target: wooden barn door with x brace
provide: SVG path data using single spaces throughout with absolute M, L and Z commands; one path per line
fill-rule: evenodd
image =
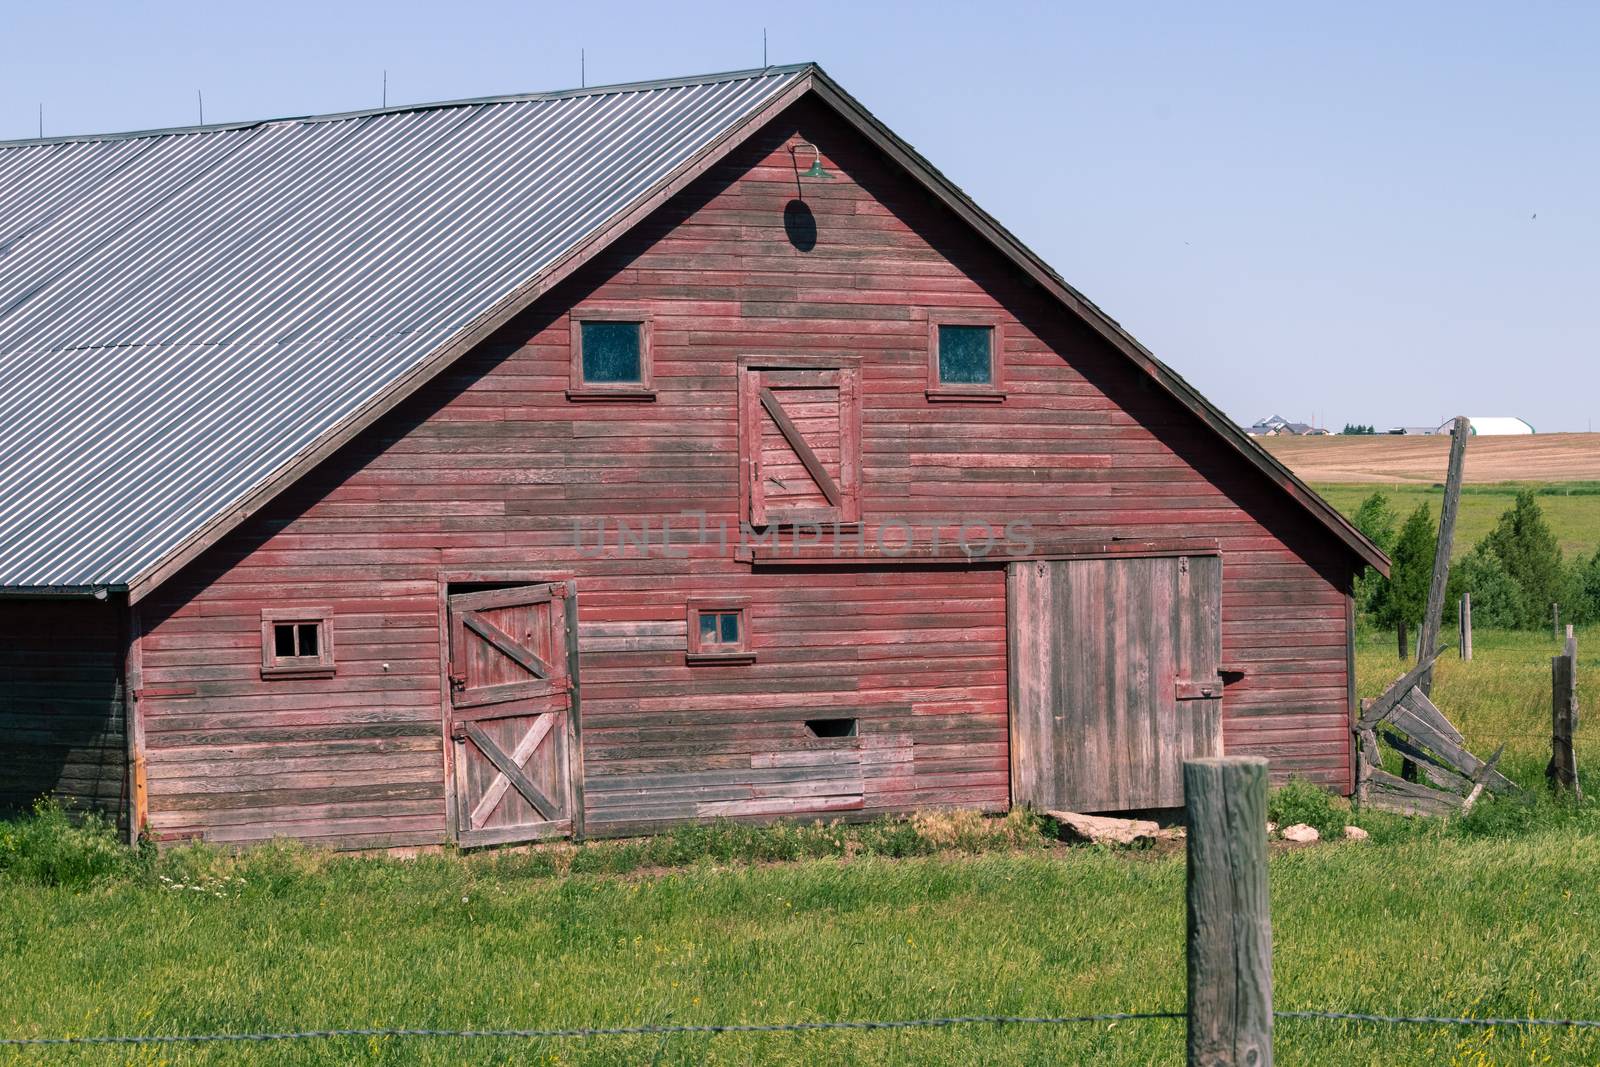
M 448 726 L 454 757 L 454 803 L 457 843 L 470 846 L 530 841 L 572 832 L 574 795 L 570 762 L 574 740 L 569 662 L 573 649 L 566 604 L 572 590 L 563 583 L 529 585 L 448 596 L 450 697 Z
M 741 466 L 740 495 L 742 520 L 759 527 L 799 524 L 853 523 L 860 520 L 861 443 L 859 371 L 853 366 L 746 366 L 739 370 L 740 408 L 739 426 Z

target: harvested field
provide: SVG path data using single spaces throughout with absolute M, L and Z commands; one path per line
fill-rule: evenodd
M 1284 437 L 1260 438 L 1262 445 L 1301 478 L 1310 483 L 1341 483 L 1430 484 L 1444 480 L 1448 460 L 1449 440 L 1447 436 L 1376 436 Z M 1600 433 L 1570 433 L 1511 437 L 1472 437 L 1467 450 L 1465 482 L 1472 483 L 1600 481 Z

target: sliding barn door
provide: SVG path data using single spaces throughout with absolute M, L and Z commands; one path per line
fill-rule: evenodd
M 740 408 L 741 508 L 745 520 L 755 527 L 801 523 L 845 523 L 859 520 L 860 448 L 859 371 L 853 367 L 766 368 L 746 366 L 740 369 Z
M 528 841 L 568 833 L 572 828 L 571 745 L 569 657 L 571 641 L 565 604 L 569 588 L 562 584 L 544 584 L 452 595 L 448 599 L 450 647 L 450 736 L 453 744 L 456 839 L 465 846 Z
M 1213 555 L 1014 563 L 1008 566 L 1008 621 L 1013 802 L 1044 810 L 1100 812 L 1173 807 L 1182 805 L 1181 765 L 1184 759 L 1222 754 L 1221 603 L 1221 558 Z

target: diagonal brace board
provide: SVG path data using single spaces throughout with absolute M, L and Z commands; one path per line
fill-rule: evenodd
M 840 507 L 842 498 L 838 487 L 821 462 L 782 407 L 770 387 L 763 385 L 759 391 L 760 402 L 774 421 L 780 432 L 799 458 L 832 507 Z
M 556 715 L 548 713 L 540 716 L 518 744 L 510 757 L 519 768 L 523 768 L 555 726 Z M 513 783 L 503 774 L 496 777 L 470 814 L 468 829 L 480 829 L 502 799 Z
M 518 642 L 493 623 L 475 613 L 463 613 L 463 623 L 502 653 L 539 678 L 548 680 L 554 672 L 552 666 L 534 652 Z
M 462 731 L 529 804 L 547 820 L 555 820 L 559 814 L 558 806 L 536 785 L 529 779 L 520 766 L 495 743 L 480 726 L 473 722 L 461 723 Z

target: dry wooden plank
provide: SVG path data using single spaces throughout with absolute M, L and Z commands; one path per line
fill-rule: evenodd
M 1368 775 L 1368 802 L 1371 806 L 1404 814 L 1444 816 L 1456 813 L 1460 803 L 1460 797 L 1407 781 L 1385 771 L 1373 770 Z
M 1502 743 L 1491 756 L 1473 779 L 1471 788 L 1462 804 L 1461 812 L 1464 816 L 1471 811 L 1480 797 L 1506 746 Z
M 1472 787 L 1473 779 L 1460 773 L 1454 768 L 1427 751 L 1411 743 L 1404 735 L 1379 728 L 1378 736 L 1410 761 L 1438 788 L 1461 794 L 1467 793 Z
M 1365 728 L 1371 728 L 1381 721 L 1408 695 L 1434 663 L 1434 659 L 1425 659 L 1410 670 L 1392 685 L 1364 712 L 1358 726 Z

